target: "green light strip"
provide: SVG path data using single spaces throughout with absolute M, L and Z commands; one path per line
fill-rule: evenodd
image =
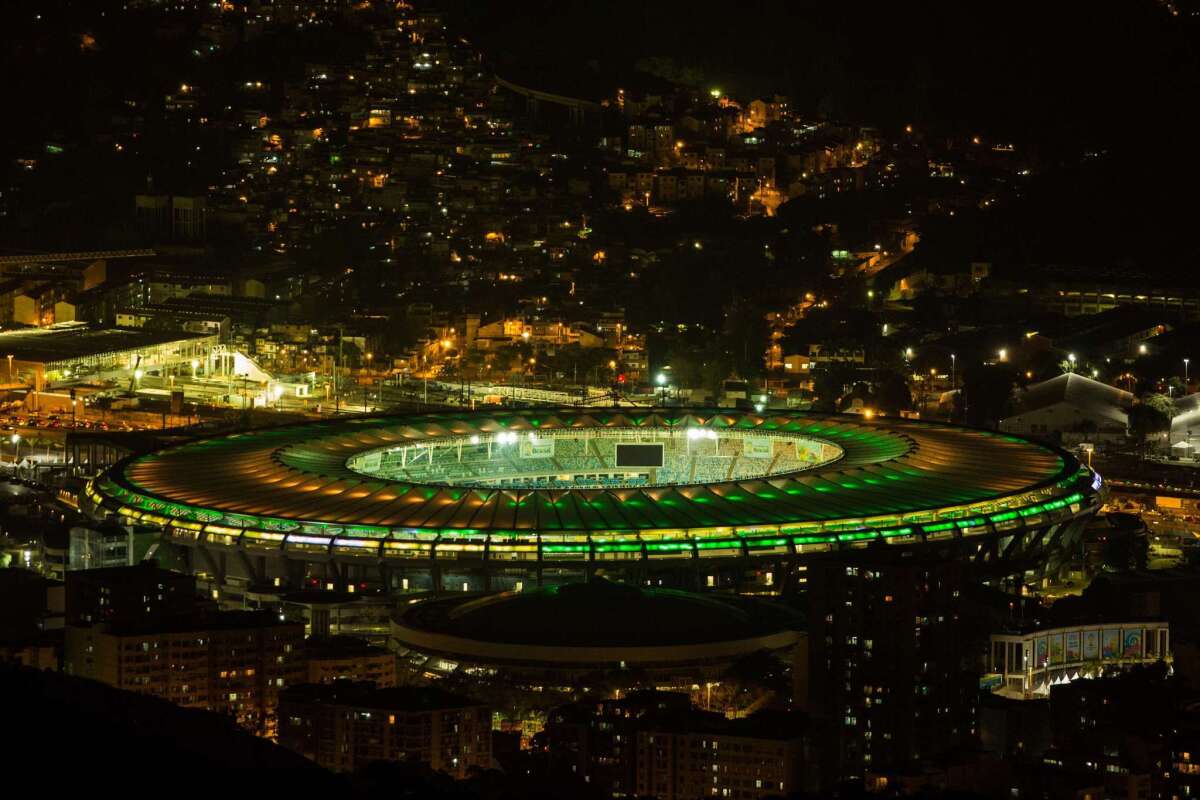
M 695 542 L 698 549 L 741 549 L 742 540 L 727 540 L 702 540 Z
M 596 545 L 596 552 L 628 552 L 639 551 L 643 548 L 641 544 L 612 544 L 610 545 Z
M 511 531 L 484 532 L 478 529 L 423 529 L 407 528 L 395 530 L 384 527 L 358 525 L 346 528 L 335 524 L 292 520 L 230 513 L 224 514 L 208 509 L 166 502 L 130 491 L 106 477 L 89 483 L 84 493 L 99 506 L 109 499 L 119 502 L 119 506 L 158 514 L 163 512 L 176 519 L 218 524 L 242 529 L 247 532 L 292 533 L 302 530 L 331 538 L 346 536 L 365 539 L 384 539 L 402 536 L 491 541 L 516 534 Z M 1075 492 L 1069 495 L 1019 509 L 978 517 L 921 525 L 926 534 L 961 528 L 981 526 L 988 522 L 997 523 L 1062 509 L 1085 500 L 1086 494 Z M 781 525 L 780 531 L 795 545 L 828 544 L 840 541 L 862 541 L 880 536 L 887 538 L 914 534 L 914 528 L 906 527 L 877 531 L 865 530 L 829 535 L 790 535 L 801 525 Z M 747 547 L 758 548 L 788 546 L 787 538 L 751 538 L 734 531 Z M 580 553 L 589 551 L 590 544 L 542 544 L 544 553 Z M 694 544 L 689 540 L 650 543 L 646 548 L 654 551 L 689 550 Z M 737 548 L 739 539 L 697 540 L 694 546 L 703 549 Z M 642 543 L 597 544 L 596 552 L 632 552 L 641 550 Z
M 746 539 L 746 546 L 753 548 L 765 548 L 787 546 L 789 540 L 785 538 L 780 538 L 776 539 Z M 831 541 L 833 538 L 827 538 L 826 541 Z

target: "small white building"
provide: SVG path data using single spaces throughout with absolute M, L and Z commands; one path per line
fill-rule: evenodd
M 1030 435 L 1040 435 L 1088 430 L 1123 436 L 1128 428 L 1128 412 L 1134 402 L 1134 394 L 1075 373 L 1065 373 L 1053 378 L 1027 387 L 1017 396 L 1017 409 L 1015 414 L 1001 421 L 1000 428 L 1005 432 Z

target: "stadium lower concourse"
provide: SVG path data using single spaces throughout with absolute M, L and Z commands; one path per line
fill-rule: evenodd
M 539 409 L 344 418 L 197 440 L 120 462 L 87 484 L 84 507 L 96 516 L 162 529 L 158 558 L 193 571 L 224 597 L 312 588 L 397 593 L 515 590 L 587 580 L 597 574 L 668 587 L 773 592 L 802 587 L 807 562 L 846 547 L 937 548 L 977 562 L 996 577 L 1051 572 L 1100 504 L 1101 478 L 1065 451 L 1007 434 L 904 420 L 774 410 L 758 413 L 717 409 Z

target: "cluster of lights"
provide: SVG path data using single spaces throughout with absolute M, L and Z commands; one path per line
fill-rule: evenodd
M 692 440 L 703 439 L 714 440 L 718 439 L 718 435 L 715 430 L 700 428 L 689 428 L 687 431 L 687 439 Z

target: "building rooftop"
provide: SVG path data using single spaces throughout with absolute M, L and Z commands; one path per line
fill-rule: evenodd
M 1053 378 L 1028 386 L 1019 397 L 1020 414 L 1066 402 L 1101 415 L 1118 415 L 1122 418 L 1128 408 L 1132 406 L 1134 397 L 1131 393 L 1073 372 L 1067 372 Z
M 242 611 L 201 612 L 190 614 L 170 616 L 162 619 L 141 621 L 130 621 L 111 625 L 108 632 L 118 636 L 129 636 L 247 630 L 262 628 L 288 628 L 303 629 L 302 623 L 280 620 L 277 614 L 267 611 Z
M 311 636 L 306 640 L 305 649 L 306 655 L 312 659 L 331 659 L 355 656 L 368 656 L 389 655 L 389 651 L 382 647 L 377 646 L 357 637 L 345 635 L 333 636 Z
M 807 717 L 801 713 L 772 710 L 761 710 L 746 717 L 730 719 L 723 714 L 701 710 L 693 706 L 687 694 L 652 690 L 631 691 L 620 699 L 601 701 L 582 701 L 555 708 L 551 714 L 551 720 L 560 723 L 587 723 L 600 716 L 633 719 L 641 730 L 677 734 L 701 734 L 781 741 L 801 738 L 809 729 Z
M 188 575 L 159 567 L 154 561 L 143 561 L 129 566 L 114 566 L 83 570 L 73 570 L 67 573 L 67 582 L 101 582 L 112 585 L 129 584 L 138 584 L 154 579 L 174 581 L 194 579 Z
M 787 630 L 804 630 L 804 619 L 795 611 L 781 604 L 733 595 L 691 593 L 678 590 L 627 585 L 598 578 L 588 582 L 543 587 L 527 591 L 430 600 L 407 607 L 400 614 L 405 627 L 482 642 L 567 647 L 669 646 L 747 639 Z
M 117 352 L 132 351 L 173 342 L 204 338 L 203 334 L 142 329 L 100 328 L 81 323 L 64 323 L 44 328 L 30 328 L 0 332 L 0 356 L 11 354 L 17 362 L 44 363 L 66 362 L 87 357 Z
M 72 570 L 67 573 L 67 583 L 77 582 L 102 583 L 113 585 L 124 585 L 141 584 L 148 580 L 181 581 L 193 581 L 193 576 L 159 567 L 153 560 L 139 562 L 129 566 L 114 566 L 83 570 Z

